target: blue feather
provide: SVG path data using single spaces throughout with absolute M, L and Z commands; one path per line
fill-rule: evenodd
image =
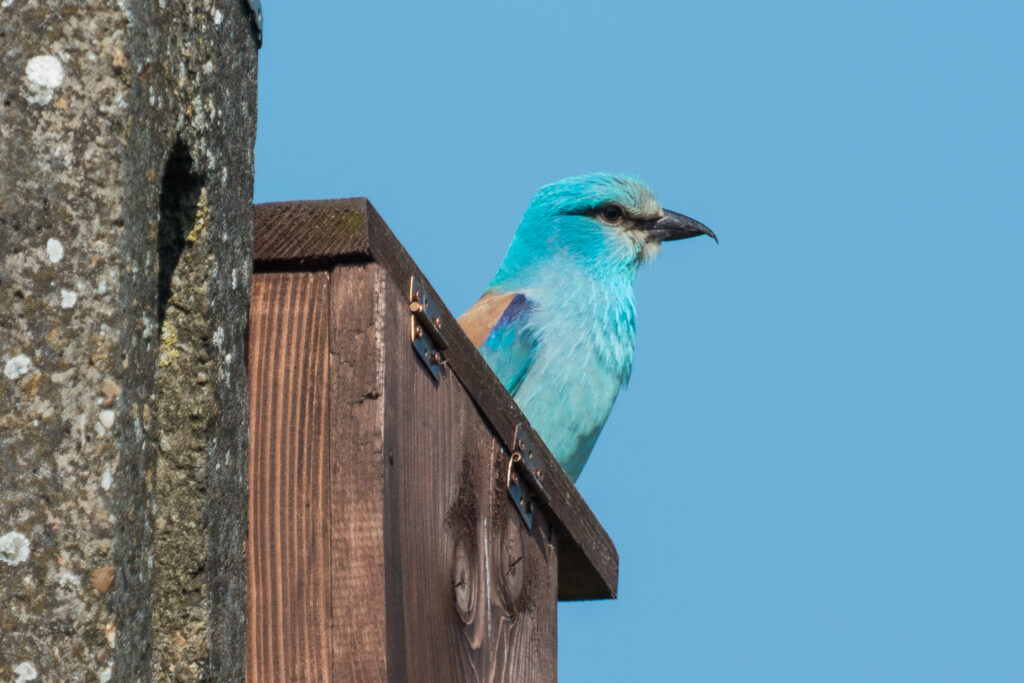
M 522 294 L 516 294 L 506 308 L 481 347 L 480 352 L 511 394 L 515 394 L 532 362 L 537 340 L 528 323 L 532 307 L 528 299 Z

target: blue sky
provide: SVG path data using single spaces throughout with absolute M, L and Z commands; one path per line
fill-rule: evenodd
M 559 609 L 559 668 L 562 681 L 1024 681 L 1024 306 L 1024 5 L 1018 2 L 754 3 L 639 2 L 449 3 L 439 6 L 365 2 L 265 3 L 255 201 L 368 196 L 456 314 L 464 310 L 488 283 L 534 190 L 559 177 L 593 170 L 626 171 L 648 179 L 665 205 L 711 225 L 721 239 L 670 243 L 637 280 L 638 344 L 632 383 L 619 400 L 578 486 L 617 544 L 621 558 L 620 597 L 616 601 L 564 604 Z

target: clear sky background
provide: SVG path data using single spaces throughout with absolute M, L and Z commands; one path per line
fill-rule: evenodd
M 636 174 L 650 181 L 665 206 L 705 221 L 721 238 L 670 243 L 637 280 L 638 342 L 632 383 L 620 398 L 578 486 L 615 541 L 622 559 L 618 600 L 559 606 L 559 668 L 561 681 L 1024 682 L 1024 2 L 542 2 L 492 3 L 268 2 L 260 69 L 255 201 L 368 196 L 456 314 L 467 308 L 490 281 L 531 195 L 542 183 L 597 169 Z

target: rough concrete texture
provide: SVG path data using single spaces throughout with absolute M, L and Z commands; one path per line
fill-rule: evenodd
M 246 504 L 248 435 L 244 356 L 251 256 L 251 198 L 256 106 L 256 50 L 247 3 L 224 0 L 99 1 L 3 0 L 0 6 L 0 364 L 0 680 L 240 680 L 244 674 Z

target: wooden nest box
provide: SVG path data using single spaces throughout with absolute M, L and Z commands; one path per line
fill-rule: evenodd
M 267 204 L 255 206 L 255 256 L 248 352 L 251 412 L 250 520 L 247 678 L 254 680 L 434 681 L 548 681 L 556 678 L 556 601 L 615 598 L 619 560 L 612 541 L 419 270 L 367 200 L 351 199 Z

